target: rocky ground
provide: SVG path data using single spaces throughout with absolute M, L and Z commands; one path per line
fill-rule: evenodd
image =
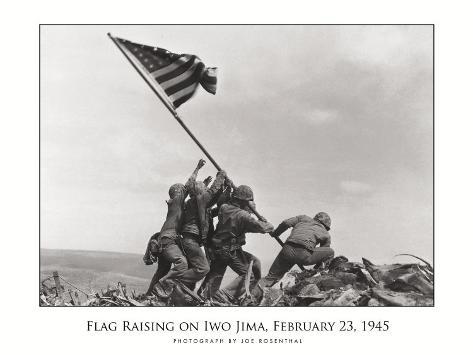
M 41 284 L 40 293 L 40 305 L 45 306 L 317 306 L 433 306 L 433 267 L 427 262 L 414 256 L 410 256 L 417 262 L 400 264 L 376 265 L 364 258 L 359 262 L 353 262 L 341 255 L 318 267 L 302 271 L 290 271 L 282 280 L 272 287 L 263 290 L 263 298 L 259 303 L 250 297 L 249 290 L 239 299 L 232 302 L 223 303 L 212 300 L 204 300 L 183 285 L 176 287 L 170 298 L 166 300 L 159 299 L 155 296 L 147 296 L 130 291 L 125 284 L 120 283 L 94 294 L 89 294 L 77 289 L 60 276 L 46 278 Z

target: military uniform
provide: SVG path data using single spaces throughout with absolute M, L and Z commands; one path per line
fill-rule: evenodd
M 168 273 L 171 268 L 171 263 L 167 260 L 162 257 L 158 259 L 159 253 L 159 246 L 158 242 L 160 235 L 159 231 L 153 235 L 148 242 L 146 250 L 144 255 L 143 260 L 146 265 L 153 265 L 157 260 L 158 268 L 153 276 L 147 291 L 145 295 L 151 295 L 155 285 L 158 281 Z
M 222 190 L 225 180 L 225 173 L 218 172 L 213 184 L 208 189 L 202 182 L 196 182 L 190 192 L 191 198 L 186 201 L 184 210 L 183 221 L 181 246 L 187 259 L 188 267 L 186 274 L 186 279 L 192 279 L 193 284 L 187 284 L 189 288 L 193 289 L 196 282 L 204 278 L 209 271 L 209 264 L 205 255 L 201 247 L 206 240 L 209 233 L 213 228 L 211 213 L 211 207 L 217 200 Z
M 287 239 L 282 249 L 271 266 L 267 276 L 262 279 L 259 283 L 262 287 L 268 287 L 273 285 L 279 281 L 294 265 L 311 265 L 318 264 L 334 256 L 334 250 L 330 248 L 331 242 L 331 237 L 328 231 L 330 228 L 330 218 L 325 214 L 328 219 L 320 221 L 317 217 L 321 214 L 317 214 L 315 219 L 305 215 L 301 215 L 287 219 L 278 226 L 271 235 L 275 238 L 291 227 L 292 229 L 291 234 Z
M 225 181 L 225 174 L 219 171 L 214 182 L 209 189 L 202 182 L 196 182 L 191 191 L 191 198 L 186 201 L 184 210 L 182 234 L 192 235 L 200 244 L 204 243 L 210 229 L 214 229 L 211 223 L 211 207 L 215 204 L 223 189 Z
M 244 210 L 235 204 L 230 203 L 221 205 L 218 214 L 218 222 L 215 233 L 211 240 L 211 247 L 213 251 L 213 259 L 210 266 L 210 270 L 205 279 L 200 289 L 201 294 L 213 296 L 220 287 L 225 272 L 228 266 L 239 275 L 246 275 L 250 261 L 254 260 L 253 271 L 253 279 L 259 279 L 261 276 L 261 265 L 258 259 L 253 255 L 242 250 L 242 246 L 246 243 L 246 237 L 245 233 L 266 233 L 272 231 L 273 227 L 270 223 L 258 221 L 252 217 L 250 213 Z
M 161 281 L 167 280 L 169 281 L 176 280 L 180 281 L 189 287 L 193 287 L 196 279 L 195 270 L 188 268 L 188 262 L 183 250 L 184 249 L 180 235 L 184 210 L 184 202 L 190 191 L 194 188 L 196 181 L 198 170 L 204 165 L 199 162 L 199 164 L 185 185 L 179 184 L 175 184 L 169 189 L 170 200 L 167 201 L 168 209 L 166 220 L 163 225 L 158 240 L 158 260 L 162 260 L 164 270 L 167 264 L 172 264 L 172 267 L 162 279 Z M 166 288 L 162 281 L 156 284 L 158 293 Z
M 156 271 L 151 281 L 147 291 L 145 295 L 149 296 L 152 294 L 154 287 L 158 281 L 162 278 L 170 271 L 171 267 L 171 263 L 167 260 L 164 258 L 158 258 L 157 262 L 158 266 Z

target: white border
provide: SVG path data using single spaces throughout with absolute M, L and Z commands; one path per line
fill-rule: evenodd
M 197 354 L 225 351 L 230 354 L 245 351 L 303 351 L 354 354 L 375 351 L 385 354 L 446 352 L 455 349 L 468 349 L 469 309 L 471 286 L 467 262 L 471 245 L 469 218 L 472 174 L 470 161 L 472 122 L 470 81 L 472 57 L 470 14 L 465 1 L 442 6 L 433 1 L 352 1 L 314 2 L 304 7 L 297 0 L 284 7 L 274 2 L 241 1 L 236 4 L 213 1 L 179 2 L 178 6 L 155 2 L 93 1 L 75 2 L 52 1 L 7 3 L 2 12 L 2 95 L 3 99 L 2 160 L 4 167 L 2 177 L 2 224 L 3 250 L 2 311 L 1 332 L 4 340 L 1 348 L 17 352 L 66 352 L 73 354 L 112 352 L 122 354 L 134 354 L 155 351 L 191 351 Z M 436 23 L 436 29 L 436 183 L 436 246 L 436 307 L 424 309 L 413 308 L 393 309 L 290 309 L 184 309 L 38 309 L 38 178 L 38 53 L 38 22 L 45 23 L 198 23 Z M 272 320 L 277 319 L 299 320 L 388 319 L 393 329 L 387 334 L 318 334 L 308 337 L 303 345 L 255 346 L 245 346 L 181 345 L 177 347 L 158 334 L 87 333 L 86 320 L 238 320 Z

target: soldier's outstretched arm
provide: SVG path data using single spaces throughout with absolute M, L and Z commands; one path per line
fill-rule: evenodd
M 278 237 L 288 229 L 289 229 L 289 225 L 286 224 L 284 220 L 283 222 L 281 222 L 275 230 L 270 233 L 271 236 L 274 237 Z
M 185 185 L 186 189 L 186 191 L 188 194 L 190 190 L 194 188 L 194 185 L 197 179 L 198 173 L 200 169 L 204 166 L 206 162 L 204 159 L 200 159 L 196 167 L 191 175 L 187 181 Z
M 197 165 L 192 174 L 190 178 L 188 179 L 191 180 L 191 178 L 194 182 L 197 178 L 197 176 L 199 171 L 206 163 L 207 162 L 203 159 L 200 159 L 197 164 Z
M 248 215 L 244 222 L 245 224 L 245 231 L 251 233 L 270 233 L 274 230 L 274 226 L 270 223 L 265 221 L 265 222 L 257 220 Z
M 273 237 L 278 237 L 288 229 L 295 226 L 299 221 L 300 220 L 300 216 L 296 216 L 285 220 L 279 224 L 277 228 L 271 233 L 269 234 Z

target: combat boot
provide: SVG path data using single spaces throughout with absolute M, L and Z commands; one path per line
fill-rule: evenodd
M 175 287 L 175 283 L 173 281 L 169 280 L 161 280 L 156 283 L 156 284 L 153 289 L 153 293 L 159 298 L 165 300 L 169 299 Z

